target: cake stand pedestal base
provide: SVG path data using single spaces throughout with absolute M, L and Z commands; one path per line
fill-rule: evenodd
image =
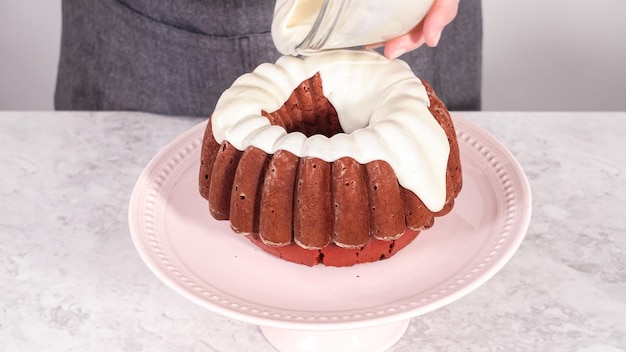
M 409 324 L 409 319 L 387 324 L 364 328 L 354 329 L 332 330 L 297 330 L 285 329 L 261 326 L 261 330 L 266 339 L 280 352 L 311 352 L 315 351 L 336 352 L 381 352 L 386 350 L 396 343 L 404 334 Z

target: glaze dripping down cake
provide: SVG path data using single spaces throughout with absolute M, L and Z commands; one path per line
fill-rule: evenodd
M 208 200 L 210 213 L 217 220 L 229 220 L 234 232 L 247 236 L 253 243 L 269 253 L 289 261 L 307 265 L 348 266 L 388 258 L 410 243 L 420 231 L 432 227 L 435 217 L 446 215 L 451 209 L 462 185 L 461 165 L 453 123 L 446 108 L 428 84 L 416 77 L 405 63 L 399 60 L 389 60 L 374 52 L 340 50 L 303 58 L 283 57 L 275 64 L 262 64 L 254 72 L 242 76 L 222 95 L 206 128 L 202 147 L 199 183 L 201 195 Z

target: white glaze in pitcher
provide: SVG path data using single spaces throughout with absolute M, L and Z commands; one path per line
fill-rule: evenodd
M 418 24 L 424 17 L 432 5 L 434 0 L 277 0 L 275 7 L 272 29 L 272 35 L 275 45 L 280 52 L 286 55 L 307 55 L 323 50 L 354 47 L 383 42 L 406 33 Z

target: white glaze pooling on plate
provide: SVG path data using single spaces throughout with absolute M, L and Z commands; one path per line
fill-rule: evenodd
M 385 160 L 392 167 L 400 184 L 415 193 L 431 211 L 438 211 L 444 206 L 446 193 L 446 172 L 449 150 L 447 136 L 428 109 L 430 103 L 424 86 L 403 60 L 390 60 L 372 51 L 337 50 L 303 58 L 288 56 L 281 57 L 275 64 L 263 64 L 253 71 L 240 77 L 221 96 L 211 119 L 215 138 L 219 144 L 226 140 L 239 150 L 254 146 L 271 155 L 279 150 L 286 150 L 300 157 L 315 157 L 331 162 L 343 157 L 351 157 L 363 164 L 376 160 Z M 317 73 L 321 75 L 324 94 L 336 109 L 342 129 L 346 132 L 329 138 L 319 135 L 308 138 L 300 132 L 287 133 L 283 127 L 271 125 L 268 119 L 261 115 L 261 111 L 273 112 L 280 108 L 299 84 Z

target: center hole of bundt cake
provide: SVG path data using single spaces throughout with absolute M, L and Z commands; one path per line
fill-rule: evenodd
M 296 132 L 300 132 L 309 137 L 317 134 L 321 134 L 330 137 L 339 133 L 343 133 L 336 110 L 327 98 L 323 95 L 322 82 L 319 73 L 301 83 L 296 87 L 287 100 L 278 110 L 269 113 L 263 110 L 262 115 L 269 119 L 271 125 L 277 125 L 283 127 L 289 133 Z

